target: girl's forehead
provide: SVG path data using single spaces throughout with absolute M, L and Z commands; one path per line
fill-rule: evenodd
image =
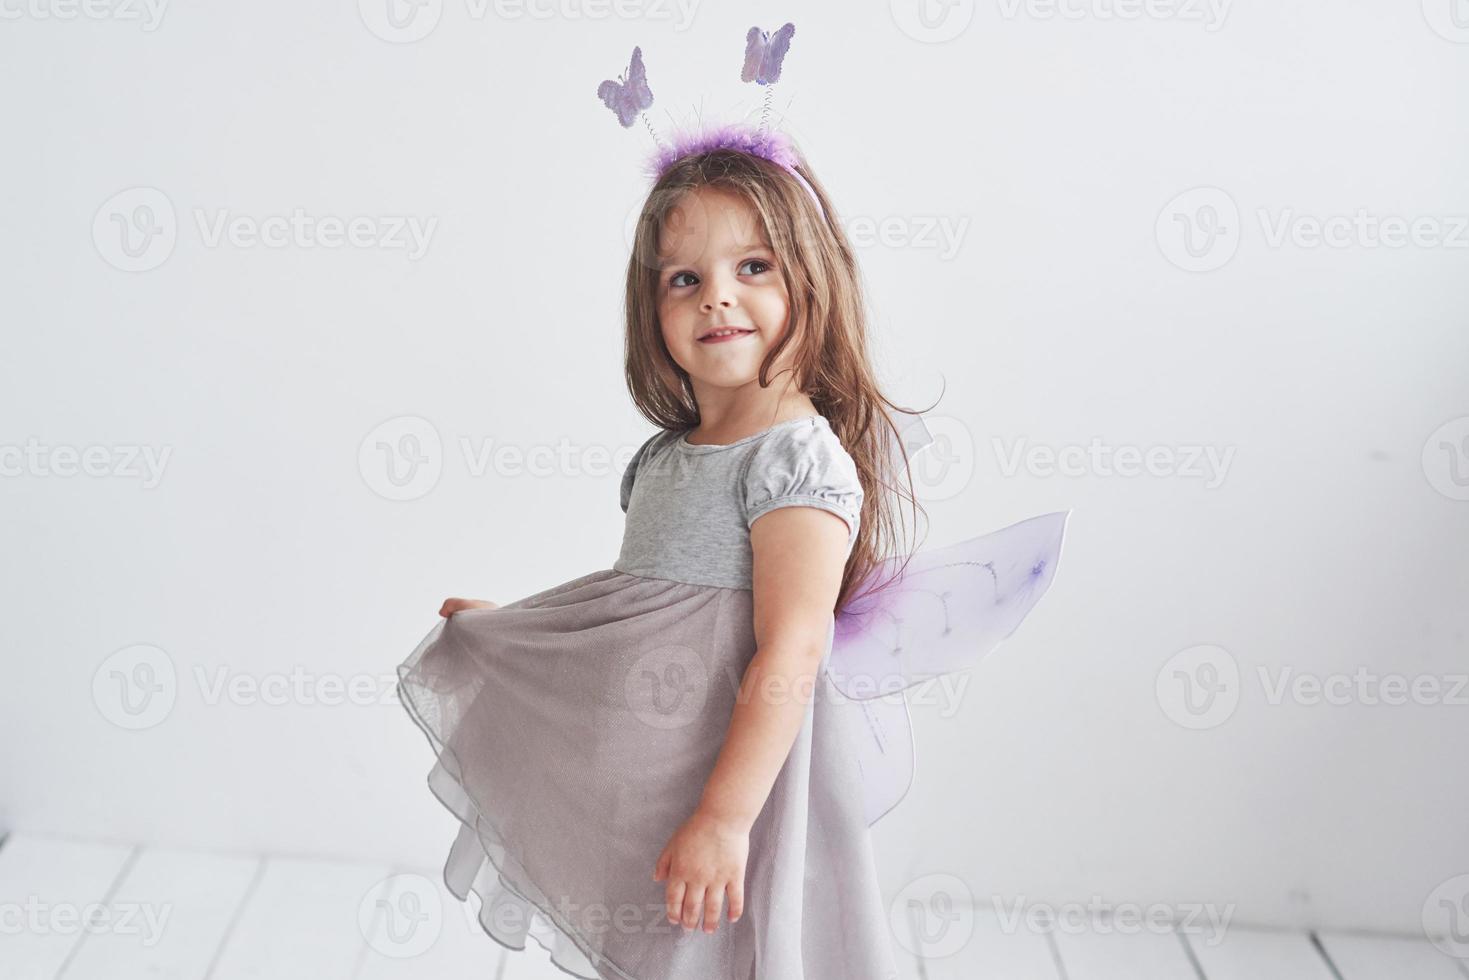
M 682 253 L 712 249 L 726 249 L 737 250 L 754 247 L 770 247 L 769 236 L 757 210 L 740 195 L 707 187 L 685 193 L 664 215 L 659 230 L 659 251 L 661 255 L 677 257 Z

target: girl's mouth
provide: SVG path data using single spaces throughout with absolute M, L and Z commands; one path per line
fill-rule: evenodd
M 713 344 L 736 340 L 754 333 L 754 330 L 735 328 L 722 328 L 699 338 L 698 342 L 705 344 Z

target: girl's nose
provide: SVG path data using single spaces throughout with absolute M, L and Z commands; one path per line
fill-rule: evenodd
M 714 276 L 706 280 L 701 298 L 701 309 L 706 312 L 711 311 L 716 306 L 723 308 L 728 308 L 733 305 L 733 287 L 721 277 Z

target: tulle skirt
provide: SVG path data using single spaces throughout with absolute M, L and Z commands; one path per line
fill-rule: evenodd
M 400 701 L 429 739 L 437 758 L 428 777 L 431 790 L 461 822 L 444 870 L 446 886 L 461 899 L 478 895 L 480 924 L 496 941 L 518 950 L 535 938 L 566 973 L 593 980 L 889 980 L 897 976 L 886 909 L 879 890 L 850 728 L 861 715 L 835 708 L 842 697 L 825 677 L 805 710 L 803 725 L 751 832 L 743 917 L 730 924 L 727 898 L 716 933 L 688 930 L 666 919 L 666 881 L 653 881 L 656 860 L 673 833 L 693 813 L 724 741 L 744 670 L 755 653 L 751 592 L 633 575 L 600 570 L 498 608 L 462 611 L 438 623 L 398 669 Z

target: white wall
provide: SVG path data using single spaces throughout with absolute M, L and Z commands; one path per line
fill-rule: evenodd
M 948 383 L 936 420 L 950 465 L 926 471 L 931 543 L 942 544 L 1047 511 L 1075 508 L 1062 572 L 1031 623 L 977 672 L 956 704 L 915 704 L 921 767 L 912 795 L 875 832 L 892 890 L 930 873 L 959 875 L 976 897 L 1235 904 L 1237 920 L 1416 930 L 1432 889 L 1469 866 L 1463 757 L 1469 705 L 1370 703 L 1375 688 L 1333 705 L 1267 697 L 1280 672 L 1442 679 L 1465 672 L 1469 548 L 1469 297 L 1466 286 L 1469 34 L 1448 18 L 1449 2 L 1150 6 L 1156 15 L 1108 19 L 1116 0 L 1075 1 L 1053 18 L 1037 3 L 935 5 L 942 42 L 925 36 L 907 5 L 804 5 L 634 6 L 631 20 L 568 1 L 538 18 L 452 0 L 420 41 L 388 43 L 353 4 L 168 5 L 152 28 L 119 17 L 58 19 L 58 0 L 5 5 L 1 269 L 0 445 L 41 447 L 0 478 L 6 679 L 0 699 L 0 824 L 80 835 L 440 864 L 452 825 L 423 785 L 431 754 L 391 694 L 392 671 L 431 626 L 447 594 L 510 600 L 613 562 L 621 534 L 616 477 L 648 429 L 629 404 L 620 377 L 624 225 L 642 190 L 646 132 L 622 130 L 592 94 L 642 44 L 661 119 L 756 107 L 760 93 L 736 80 L 749 24 L 799 26 L 776 102 L 855 231 L 890 218 L 889 238 L 862 244 L 884 374 L 907 404 L 926 404 Z M 313 218 L 435 221 L 423 256 L 399 248 L 207 243 L 220 213 L 248 224 L 299 209 Z M 1420 245 L 1271 243 L 1278 223 L 1357 215 L 1420 220 Z M 396 501 L 370 433 L 404 447 L 405 417 L 422 417 L 441 440 L 437 485 Z M 1070 475 L 1004 460 L 1015 449 L 1086 447 L 1168 450 L 1162 471 L 1129 477 L 1090 464 Z M 1240 678 L 1209 716 L 1188 713 L 1174 656 L 1204 644 Z M 213 687 L 291 677 L 363 680 L 379 695 L 343 705 L 293 693 L 274 705 Z M 472 470 L 463 445 L 572 448 L 545 476 Z M 165 685 L 133 731 L 119 701 L 120 677 Z M 55 475 L 59 447 L 102 447 L 105 476 Z M 134 260 L 121 250 L 117 217 L 146 218 L 164 232 Z M 1177 220 L 1207 221 L 1212 206 L 1220 233 L 1189 257 Z M 168 452 L 160 481 L 138 475 L 131 451 Z M 1228 462 L 1211 478 L 1188 455 L 1208 449 Z M 139 643 L 163 673 L 128 674 Z

